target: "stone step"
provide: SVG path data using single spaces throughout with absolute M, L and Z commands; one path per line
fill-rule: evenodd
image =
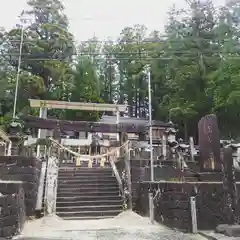
M 119 205 L 97 205 L 79 206 L 70 206 L 70 205 L 66 207 L 56 207 L 56 211 L 59 212 L 73 212 L 90 211 L 107 211 L 109 210 L 114 211 L 121 210 L 122 208 L 122 204 L 117 204 Z
M 104 167 L 100 166 L 100 160 L 97 161 L 97 162 L 94 160 L 93 159 L 92 166 L 92 167 L 96 167 L 97 168 L 101 167 L 101 168 L 108 167 L 110 166 L 110 162 L 105 161 L 104 166 L 102 166 Z M 74 160 L 74 162 L 65 163 L 61 163 L 60 166 L 63 167 L 76 167 L 76 160 L 75 162 Z M 88 161 L 81 161 L 81 165 L 79 166 L 77 166 L 77 167 L 88 167 Z
M 112 175 L 92 175 L 82 174 L 84 175 L 78 174 L 73 174 L 71 175 L 59 175 L 58 178 L 59 182 L 61 180 L 76 180 L 74 179 L 84 180 L 89 179 L 91 181 L 95 180 L 93 181 L 109 180 L 109 181 L 114 180 L 116 181 L 116 177 Z
M 92 179 L 97 178 L 116 178 L 114 174 L 111 172 L 98 172 L 100 173 L 95 172 L 95 173 L 84 172 L 82 173 L 70 173 L 72 174 L 68 173 L 68 174 L 63 173 L 59 173 L 58 176 L 59 179 L 66 178 L 70 178 L 74 177 L 81 178 L 94 178 Z
M 64 219 L 95 219 L 109 217 L 113 217 L 122 212 L 122 197 L 120 196 L 119 187 L 111 168 L 106 167 L 102 168 L 94 166 L 93 168 L 83 167 L 75 167 L 74 165 L 67 167 L 62 164 L 59 170 L 58 177 L 58 183 L 57 196 L 56 211 L 58 216 Z
M 111 191 L 115 192 L 119 191 L 119 187 L 117 186 L 109 186 L 93 187 L 95 186 L 89 187 L 83 187 L 79 186 L 81 187 L 74 187 L 76 188 L 70 187 L 64 187 L 58 188 L 57 193 L 65 193 L 67 194 L 72 192 L 79 193 L 84 192 L 82 193 L 95 192 L 113 192 Z
M 119 195 L 119 191 L 116 195 L 116 193 L 113 195 L 105 195 L 91 194 L 91 192 L 89 196 L 89 194 L 79 195 L 81 196 L 65 196 L 63 197 L 57 196 L 57 203 L 59 202 L 63 202 L 86 201 L 86 202 L 91 201 L 96 201 L 96 198 L 99 201 L 105 201 L 106 199 L 110 201 L 114 201 L 116 200 L 121 201 L 122 199 L 123 198 Z
M 198 182 L 198 178 L 194 177 L 184 177 L 185 181 L 188 182 Z
M 75 217 L 75 218 L 78 217 L 86 218 L 93 217 L 93 219 L 96 219 L 102 217 L 112 217 L 116 216 L 122 212 L 122 209 L 118 209 L 120 210 L 104 210 L 106 211 L 100 210 L 96 210 L 84 211 L 70 212 L 72 211 L 64 212 L 56 212 L 56 214 L 60 217 L 64 218 Z
M 65 192 L 58 192 L 57 194 L 57 198 L 68 197 L 81 197 L 86 195 L 89 196 L 119 196 L 119 191 L 117 189 L 114 192 L 113 190 L 105 191 L 107 190 L 103 191 L 94 190 L 90 191 L 84 191 L 78 192 L 71 190 L 73 191 Z
M 83 185 L 87 184 L 96 185 L 110 185 L 115 184 L 117 183 L 116 178 L 106 179 L 102 178 L 104 179 L 90 179 L 92 178 L 84 179 L 80 179 L 77 178 L 73 179 L 59 179 L 58 181 L 58 185 L 65 184 L 70 185 L 75 184 L 79 184 Z
M 105 200 L 99 200 L 97 197 L 95 200 L 87 201 L 65 201 L 67 200 L 61 201 L 57 201 L 56 206 L 57 208 L 66 207 L 64 208 L 71 206 L 71 207 L 78 206 L 91 206 L 95 205 L 99 206 L 114 205 L 118 205 L 122 206 L 122 202 L 121 199 L 115 200 L 110 200 L 106 198 Z
M 98 182 L 94 183 L 84 183 L 78 182 L 80 183 L 58 183 L 58 189 L 65 188 L 70 188 L 74 189 L 76 188 L 80 189 L 93 188 L 100 188 L 98 189 L 109 187 L 117 187 L 118 189 L 118 185 L 117 182 L 109 183 L 105 182 L 107 183 L 96 183 Z
M 99 177 L 103 177 L 107 176 L 107 177 L 111 176 L 115 176 L 112 171 L 73 171 L 69 172 L 59 172 L 58 175 L 60 177 L 77 176 L 90 177 L 94 176 Z
M 95 160 L 93 160 L 92 165 L 92 167 L 98 168 L 102 168 L 109 167 L 110 165 L 110 163 L 106 162 L 105 163 L 103 167 L 101 165 L 100 167 L 100 162 L 99 160 L 96 164 Z M 61 162 L 60 167 L 76 167 L 76 163 L 76 161 L 72 162 L 74 163 L 70 163 L 70 162 L 68 163 L 64 162 L 66 163 L 62 163 Z M 77 166 L 78 167 L 88 167 L 88 161 L 81 161 L 81 165 L 79 166 Z
M 93 167 L 91 168 L 78 166 L 70 167 L 61 167 L 60 165 L 59 170 L 59 172 L 70 172 L 74 171 L 79 172 L 87 172 L 85 171 L 90 172 L 112 172 L 112 168 L 110 167 Z
M 110 219 L 115 217 L 119 214 L 113 214 L 115 215 L 110 216 L 112 215 L 106 216 L 87 216 L 81 217 L 82 216 L 75 217 L 77 216 L 69 217 L 62 217 L 62 219 L 67 220 L 95 220 L 106 219 Z

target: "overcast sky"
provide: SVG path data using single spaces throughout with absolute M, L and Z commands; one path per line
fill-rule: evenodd
M 175 3 L 179 6 L 184 6 L 184 0 L 120 0 L 62 0 L 66 8 L 66 13 L 70 22 L 70 29 L 78 41 L 86 40 L 94 35 L 102 39 L 109 37 L 116 37 L 125 26 L 130 26 L 134 24 L 143 24 L 148 27 L 149 30 L 162 30 L 165 22 L 166 22 L 166 13 L 171 5 Z M 0 10 L 0 26 L 4 26 L 6 28 L 11 28 L 19 22 L 18 17 L 22 10 L 26 9 L 27 3 L 26 5 L 27 0 L 0 0 L 2 2 Z M 223 3 L 225 0 L 213 0 L 217 3 Z

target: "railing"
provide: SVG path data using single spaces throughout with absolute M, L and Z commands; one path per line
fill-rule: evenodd
M 114 159 L 116 160 L 112 163 L 112 167 L 115 175 L 119 183 L 119 185 L 122 190 L 121 189 L 123 199 L 124 201 L 125 208 L 132 209 L 132 195 L 131 178 L 130 159 L 130 144 L 128 141 L 126 145 L 121 152 L 121 156 L 117 158 Z
M 114 174 L 116 178 L 119 185 L 119 188 L 121 192 L 123 198 L 125 201 L 125 194 L 122 180 L 118 171 L 115 163 L 114 160 L 110 159 L 110 163 Z

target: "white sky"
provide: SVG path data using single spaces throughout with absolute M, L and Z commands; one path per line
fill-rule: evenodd
M 70 22 L 70 29 L 77 41 L 86 40 L 94 35 L 102 39 L 109 37 L 117 37 L 122 29 L 127 26 L 131 26 L 134 24 L 143 24 L 150 30 L 162 30 L 165 22 L 166 22 L 166 13 L 171 5 L 174 3 L 178 6 L 184 6 L 184 0 L 117 0 L 62 0 L 66 8 L 66 13 Z M 21 12 L 27 5 L 27 0 L 0 0 L 1 5 L 0 12 L 0 25 L 8 29 L 19 23 L 18 17 Z M 225 0 L 212 0 L 216 3 L 223 3 Z

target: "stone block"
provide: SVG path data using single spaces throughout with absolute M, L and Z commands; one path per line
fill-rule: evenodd
M 216 232 L 219 233 L 225 233 L 227 227 L 228 229 L 229 225 L 227 224 L 221 224 L 216 227 Z
M 12 237 L 18 233 L 19 232 L 18 227 L 17 225 L 12 225 L 14 226 L 9 226 L 1 228 L 0 231 L 0 237 L 2 237 L 6 239 Z
M 225 234 L 226 236 L 231 237 L 240 237 L 240 225 L 231 225 L 227 227 L 226 226 Z

